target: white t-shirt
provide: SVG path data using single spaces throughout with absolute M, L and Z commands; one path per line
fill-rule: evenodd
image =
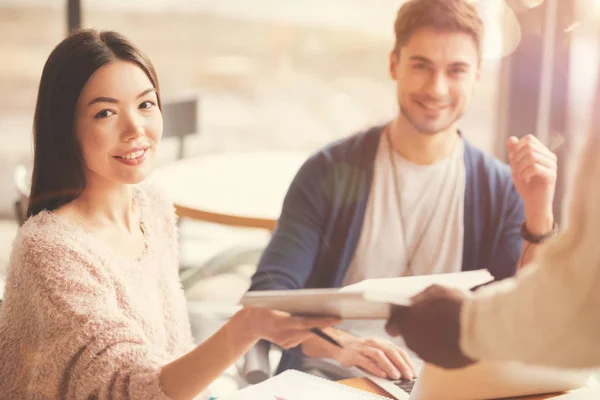
M 423 166 L 408 161 L 392 150 L 386 136 L 382 136 L 375 159 L 373 180 L 362 230 L 355 254 L 343 281 L 342 287 L 367 279 L 458 272 L 462 268 L 464 217 L 464 197 L 466 181 L 466 172 L 464 162 L 464 142 L 460 140 L 450 156 L 434 164 Z M 358 336 L 378 336 L 391 339 L 384 330 L 385 321 L 345 321 L 338 327 Z M 400 345 L 402 340 L 394 339 Z M 409 259 L 411 267 L 407 271 Z

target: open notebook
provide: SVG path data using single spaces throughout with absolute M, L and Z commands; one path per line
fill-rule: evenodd
M 389 398 L 376 395 L 318 377 L 294 370 L 288 370 L 261 383 L 245 388 L 229 396 L 218 399 L 229 400 L 314 400 L 327 399 L 362 400 L 387 399 Z

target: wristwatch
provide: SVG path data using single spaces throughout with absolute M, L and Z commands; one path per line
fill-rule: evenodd
M 551 238 L 555 236 L 558 230 L 558 224 L 554 220 L 552 229 L 550 232 L 540 235 L 536 235 L 531 233 L 528 229 L 525 222 L 521 223 L 520 233 L 522 238 L 528 242 L 534 244 L 540 244 Z

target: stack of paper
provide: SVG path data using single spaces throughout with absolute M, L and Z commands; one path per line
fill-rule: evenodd
M 493 277 L 488 271 L 482 270 L 432 275 L 415 276 L 392 278 L 372 279 L 363 281 L 340 289 L 340 292 L 361 292 L 367 300 L 375 302 L 384 302 L 401 305 L 409 305 L 411 298 L 426 289 L 430 286 L 435 284 L 467 291 L 476 286 L 492 281 Z

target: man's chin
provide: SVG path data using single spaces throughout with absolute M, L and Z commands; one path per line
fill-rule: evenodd
M 447 117 L 442 119 L 440 118 L 427 120 L 426 118 L 421 119 L 421 121 L 412 120 L 411 123 L 416 130 L 423 134 L 430 135 L 434 135 L 442 133 L 448 133 L 450 129 L 454 129 L 455 126 L 459 118 L 451 118 Z
M 411 125 L 420 133 L 427 135 L 434 135 L 445 132 L 454 125 L 458 118 L 454 119 L 448 118 L 447 114 L 444 118 L 428 119 L 427 117 L 421 118 L 414 118 L 412 113 L 408 113 L 401 109 L 402 113 Z
M 436 135 L 447 131 L 453 124 L 452 122 L 451 124 L 447 124 L 441 125 L 442 124 L 430 125 L 423 124 L 419 125 L 413 125 L 419 133 L 421 133 L 427 135 Z
M 445 130 L 444 129 L 434 128 L 421 127 L 417 127 L 418 132 L 427 135 L 436 135 L 441 133 Z

